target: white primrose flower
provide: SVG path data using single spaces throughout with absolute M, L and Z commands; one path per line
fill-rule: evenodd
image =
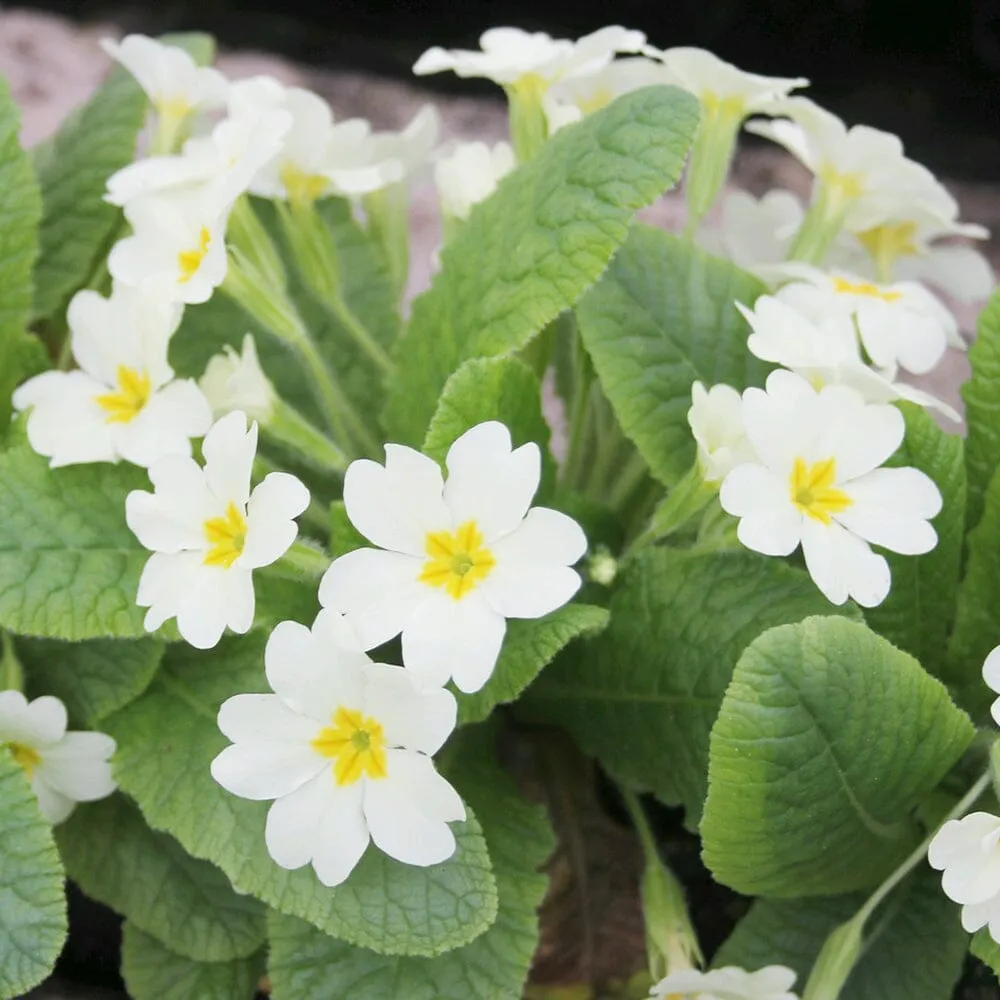
M 116 750 L 115 741 L 108 735 L 96 732 L 67 731 L 67 713 L 64 704 L 54 696 L 42 696 L 29 702 L 19 690 L 0 691 L 0 752 L 6 751 L 27 775 L 43 816 L 51 823 L 57 824 L 69 817 L 78 802 L 96 801 L 113 793 L 116 787 L 112 778 L 109 760 Z
M 445 689 L 421 690 L 407 669 L 372 662 L 365 654 L 346 620 L 330 611 L 321 611 L 311 630 L 295 622 L 281 622 L 270 635 L 265 652 L 266 677 L 275 694 L 242 694 L 229 698 L 219 709 L 218 726 L 232 743 L 213 760 L 210 771 L 217 782 L 233 794 L 253 800 L 275 800 L 268 813 L 264 836 L 269 854 L 283 868 L 296 869 L 310 863 L 322 883 L 332 887 L 345 881 L 371 842 L 395 860 L 420 867 L 441 863 L 453 855 L 457 843 L 448 823 L 466 819 L 465 807 L 453 787 L 436 771 L 431 758 L 455 728 L 457 708 L 454 696 Z
M 371 162 L 386 171 L 399 169 L 401 181 L 407 179 L 429 164 L 432 151 L 437 143 L 441 125 L 440 113 L 434 105 L 424 104 L 404 129 L 397 131 L 386 131 L 373 133 L 369 145 L 369 154 Z
M 950 899 L 961 905 L 961 924 L 967 932 L 972 933 L 986 926 L 991 939 L 1000 943 L 1000 817 L 984 812 L 973 812 L 960 819 L 947 821 L 933 838 L 928 849 L 928 861 L 932 868 L 943 871 L 942 889 Z
M 988 655 L 984 663 L 982 672 L 985 683 L 993 692 L 1000 694 L 1000 646 L 996 646 Z M 995 721 L 1000 725 L 1000 698 L 996 698 L 991 707 L 991 713 Z
M 796 972 L 784 966 L 768 966 L 751 973 L 741 968 L 730 966 L 706 971 L 691 969 L 680 970 L 670 974 L 651 988 L 651 996 L 657 1000 L 799 1000 L 791 990 L 796 978 Z
M 211 409 L 193 380 L 175 379 L 167 359 L 169 341 L 181 318 L 181 308 L 148 290 L 115 286 L 110 299 L 88 289 L 75 294 L 66 313 L 73 356 L 80 368 L 72 371 L 49 371 L 29 379 L 12 394 L 15 410 L 28 411 L 26 434 L 33 450 L 49 458 L 52 467 L 91 462 L 115 462 L 121 459 L 147 467 L 170 453 L 190 454 L 190 438 L 203 436 L 211 424 Z
M 147 609 L 145 628 L 151 632 L 175 616 L 181 637 L 198 649 L 215 647 L 226 627 L 243 634 L 252 626 L 255 604 L 252 571 L 277 561 L 293 543 L 298 532 L 294 519 L 308 506 L 309 492 L 296 477 L 281 472 L 271 473 L 251 492 L 250 478 L 257 445 L 257 424 L 247 429 L 245 414 L 235 411 L 218 421 L 207 434 L 201 446 L 205 461 L 203 469 L 191 458 L 175 454 L 159 461 L 148 470 L 155 492 L 134 490 L 126 497 L 126 522 L 143 546 L 153 552 L 140 577 L 136 604 Z
M 949 345 L 962 345 L 957 322 L 951 312 L 927 289 L 914 281 L 880 284 L 843 272 L 826 273 L 799 263 L 793 267 L 794 280 L 778 291 L 777 297 L 817 323 L 828 317 L 843 316 L 854 320 L 864 348 L 876 367 L 886 369 L 898 366 L 918 375 L 928 372 L 939 362 Z
M 901 412 L 890 405 L 866 404 L 860 394 L 846 386 L 827 386 L 817 392 L 798 374 L 778 370 L 768 377 L 765 390 L 750 388 L 743 393 L 743 417 L 747 435 L 758 456 L 757 461 L 737 466 L 725 477 L 719 494 L 723 509 L 739 518 L 738 537 L 746 547 L 770 556 L 788 556 L 801 544 L 807 567 L 815 583 L 831 603 L 841 605 L 850 597 L 865 608 L 880 605 L 890 590 L 890 570 L 885 558 L 872 552 L 869 543 L 903 554 L 914 555 L 929 552 L 938 540 L 930 521 L 941 509 L 942 499 L 936 484 L 922 472 L 910 467 L 880 468 L 902 443 L 905 427 Z
M 512 148 L 508 143 L 500 141 L 491 147 L 482 142 L 459 143 L 449 155 L 438 160 L 434 167 L 434 177 L 443 214 L 458 219 L 467 218 L 473 206 L 489 197 L 496 188 L 500 180 L 516 167 L 516 158 Z
M 704 480 L 709 483 L 719 482 L 737 465 L 754 460 L 755 456 L 744 430 L 742 414 L 742 397 L 736 389 L 724 384 L 713 385 L 707 390 L 699 380 L 692 384 L 692 406 L 688 411 L 687 418 L 698 449 L 698 461 Z
M 322 579 L 319 592 L 321 605 L 347 614 L 365 649 L 375 648 L 401 632 L 404 664 L 426 685 L 441 685 L 451 677 L 463 692 L 477 692 L 492 674 L 505 633 L 507 618 L 540 618 L 571 600 L 582 580 L 571 567 L 584 553 L 588 543 L 579 525 L 565 514 L 543 507 L 528 508 L 540 481 L 540 451 L 533 442 L 513 450 L 508 428 L 493 420 L 474 427 L 455 440 L 446 457 L 447 483 L 437 462 L 407 447 L 387 443 L 385 466 L 363 459 L 350 464 L 343 483 L 346 512 L 356 528 L 379 548 L 361 548 L 335 560 Z
M 209 403 L 216 419 L 236 410 L 242 411 L 251 419 L 265 426 L 272 417 L 277 397 L 274 387 L 261 368 L 253 335 L 247 332 L 242 343 L 242 355 L 227 344 L 223 353 L 214 356 L 210 359 L 198 384 Z

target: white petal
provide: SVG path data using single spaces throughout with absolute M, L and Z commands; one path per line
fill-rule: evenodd
M 450 691 L 442 688 L 423 689 L 417 685 L 411 673 L 406 668 L 378 664 L 369 669 L 363 706 L 365 714 L 376 718 L 383 727 L 387 745 L 432 754 L 439 750 L 455 728 L 457 713 L 456 699 Z
M 915 468 L 881 468 L 843 485 L 843 490 L 855 503 L 835 516 L 842 525 L 869 542 L 902 554 L 915 555 L 930 551 L 937 544 L 937 535 L 929 520 L 941 510 L 942 501 L 937 485 L 926 475 Z
M 992 649 L 986 658 L 982 670 L 983 678 L 988 687 L 995 692 L 1000 693 L 1000 644 Z
M 182 637 L 195 648 L 202 649 L 214 648 L 227 627 L 237 634 L 245 634 L 254 622 L 255 598 L 251 573 L 236 566 L 227 569 L 201 564 L 189 576 L 187 593 L 183 597 L 177 612 L 177 627 Z M 183 553 L 169 558 L 181 559 L 188 553 Z
M 963 906 L 961 912 L 961 923 L 964 930 L 970 934 L 976 932 L 997 916 L 1000 912 L 1000 901 L 994 898 L 981 903 Z
M 1000 818 L 989 813 L 979 811 L 970 813 L 958 820 L 950 820 L 944 824 L 931 841 L 928 850 L 928 862 L 934 869 L 944 869 L 968 856 L 969 852 L 986 837 L 996 833 L 1000 827 Z
M 190 455 L 189 439 L 202 436 L 211 425 L 212 415 L 206 399 L 192 380 L 178 380 L 170 383 L 152 396 L 141 412 L 132 420 L 127 423 L 112 425 L 112 431 L 118 450 L 126 460 L 144 467 L 149 467 L 163 457 L 175 454 Z
M 541 456 L 537 444 L 529 443 L 513 450 L 508 429 L 496 420 L 477 425 L 462 435 L 450 446 L 446 461 L 449 475 L 444 490 L 444 496 L 456 527 L 469 521 L 475 521 L 488 545 L 514 530 L 525 517 L 539 484 L 541 472 Z
M 105 734 L 94 732 L 69 732 L 53 747 L 46 749 L 39 770 L 43 779 L 52 789 L 75 801 L 93 801 L 109 796 L 117 787 L 111 775 L 109 759 L 116 749 L 115 741 Z
M 40 810 L 47 821 L 54 825 L 61 823 L 73 812 L 76 804 L 74 800 L 53 789 L 44 779 L 39 769 L 34 775 L 31 782 L 32 789 L 37 799 Z
M 790 486 L 762 466 L 745 464 L 730 471 L 723 482 L 719 501 L 726 512 L 741 518 L 737 529 L 739 540 L 748 548 L 771 556 L 786 556 L 795 550 L 801 538 L 802 513 L 790 502 Z
M 889 592 L 891 581 L 889 567 L 884 557 L 872 552 L 867 543 L 835 522 L 825 525 L 810 517 L 804 517 L 802 523 L 802 546 L 807 568 L 818 588 L 834 605 L 841 605 L 850 597 L 863 607 L 873 607 L 881 603 Z
M 447 823 L 465 819 L 465 809 L 461 799 L 449 783 L 437 773 L 431 760 L 424 755 L 402 750 L 387 750 L 387 778 L 367 781 L 364 799 L 364 812 L 373 842 L 389 856 L 406 864 L 425 866 L 441 863 L 451 857 L 457 847 L 454 836 Z
M 161 459 L 148 471 L 156 492 L 131 491 L 126 498 L 126 522 L 143 546 L 155 552 L 175 553 L 185 549 L 200 550 L 207 548 L 204 522 L 221 514 L 218 502 L 208 489 L 203 471 L 193 459 L 178 454 Z
M 21 692 L 13 690 L 0 691 L 0 742 L 14 741 L 35 747 L 57 743 L 66 734 L 67 714 L 64 704 L 58 698 L 48 695 L 42 696 L 29 702 Z
M 526 562 L 499 561 L 489 576 L 479 586 L 486 599 L 495 612 L 505 618 L 537 619 L 544 616 L 569 602 L 579 589 L 583 581 L 576 571 L 565 566 Z
M 329 771 L 328 762 L 307 744 L 290 742 L 262 741 L 258 743 L 242 742 L 227 746 L 211 763 L 211 773 L 216 782 L 232 794 L 251 800 L 270 800 L 293 793 L 321 771 Z
M 307 746 L 320 731 L 316 720 L 303 715 L 287 705 L 283 699 L 275 694 L 237 694 L 223 702 L 219 709 L 217 721 L 220 730 L 232 743 L 294 743 Z
M 933 246 L 927 255 L 904 257 L 897 264 L 898 277 L 924 280 L 963 302 L 976 302 L 988 298 L 996 282 L 993 270 L 985 256 L 973 247 L 958 245 Z
M 882 465 L 899 447 L 905 434 L 905 422 L 901 412 L 895 406 L 864 403 L 859 394 L 846 386 L 828 386 L 820 394 L 818 419 L 826 432 L 817 440 L 814 453 L 806 458 L 814 462 L 832 456 L 836 458 L 836 481 L 841 484 L 865 474 Z
M 247 431 L 245 414 L 236 410 L 215 423 L 204 439 L 202 449 L 205 461 L 205 474 L 209 487 L 218 500 L 225 504 L 231 501 L 240 506 L 249 500 L 251 472 L 257 445 L 257 428 L 254 423 Z
M 570 566 L 577 562 L 587 550 L 587 539 L 580 525 L 572 518 L 558 511 L 542 507 L 534 507 L 529 510 L 524 520 L 512 532 L 493 544 L 491 548 L 499 563 L 531 563 Z
M 247 510 L 247 532 L 243 550 L 238 561 L 239 565 L 248 569 L 269 565 L 281 557 L 293 543 L 298 533 L 298 527 L 294 520 L 309 504 L 309 490 L 294 476 L 286 473 L 276 472 L 267 475 L 251 494 Z

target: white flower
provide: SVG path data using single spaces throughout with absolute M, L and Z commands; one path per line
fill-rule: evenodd
M 348 516 L 360 533 L 381 548 L 362 548 L 336 559 L 321 580 L 319 595 L 322 605 L 346 613 L 366 649 L 373 648 L 402 632 L 403 662 L 424 683 L 437 686 L 452 678 L 462 692 L 478 691 L 493 671 L 505 632 L 505 618 L 539 618 L 568 602 L 582 582 L 571 566 L 585 553 L 587 541 L 577 522 L 559 512 L 539 506 L 528 510 L 540 480 L 540 451 L 532 442 L 513 450 L 508 428 L 496 421 L 476 425 L 456 440 L 447 454 L 447 483 L 437 463 L 411 448 L 387 443 L 385 467 L 368 460 L 353 461 L 345 476 L 344 499 Z
M 181 309 L 148 290 L 137 290 L 116 286 L 108 300 L 91 290 L 79 291 L 71 300 L 67 314 L 72 353 L 80 369 L 67 372 L 51 370 L 28 380 L 15 391 L 12 404 L 18 411 L 29 410 L 26 433 L 33 450 L 50 458 L 51 467 L 90 462 L 113 462 L 122 459 L 145 467 L 172 453 L 190 454 L 190 438 L 203 436 L 212 422 L 209 405 L 193 381 L 175 379 L 167 360 L 168 342 L 179 322 Z
M 210 187 L 187 187 L 131 200 L 125 207 L 125 215 L 134 232 L 112 246 L 108 259 L 108 270 L 116 281 L 132 287 L 151 286 L 160 294 L 173 300 L 190 304 L 206 302 L 225 278 L 227 266 L 225 232 L 231 204 L 223 202 Z
M 480 37 L 481 51 L 450 50 L 434 47 L 424 52 L 412 69 L 416 75 L 426 75 L 450 70 L 460 77 L 486 78 L 504 86 L 529 85 L 543 89 L 558 80 L 595 73 L 612 61 L 615 53 L 634 53 L 643 51 L 645 34 L 617 26 L 608 26 L 576 40 L 554 39 L 543 32 L 529 33 L 517 28 L 501 27 L 487 30 Z
M 742 397 L 736 389 L 724 384 L 714 385 L 707 390 L 699 380 L 692 384 L 692 406 L 688 411 L 687 418 L 698 448 L 698 460 L 704 480 L 710 483 L 721 481 L 732 468 L 755 457 L 751 446 L 745 435 L 742 416 Z
M 215 647 L 226 627 L 243 634 L 252 626 L 255 606 L 252 571 L 277 561 L 294 542 L 298 530 L 294 520 L 308 505 L 309 493 L 298 479 L 286 473 L 271 473 L 250 493 L 250 477 L 257 444 L 257 425 L 247 430 L 245 414 L 236 411 L 216 422 L 201 445 L 205 461 L 204 469 L 191 458 L 175 455 L 160 460 L 148 470 L 155 492 L 132 491 L 126 499 L 126 522 L 143 546 L 153 552 L 140 578 L 136 603 L 148 609 L 144 626 L 151 632 L 175 616 L 180 634 L 189 644 L 202 649 Z
M 382 171 L 399 171 L 401 180 L 405 180 L 429 163 L 431 153 L 437 142 L 441 124 L 440 114 L 434 105 L 424 104 L 408 125 L 403 130 L 378 132 L 372 135 L 369 146 L 369 155 L 372 163 L 381 167 Z
M 218 783 L 237 796 L 257 800 L 275 800 L 268 813 L 265 831 L 267 850 L 280 867 L 293 870 L 311 863 L 321 882 L 330 887 L 343 883 L 372 842 L 390 857 L 407 864 L 425 866 L 441 863 L 455 853 L 456 841 L 447 823 L 465 819 L 465 806 L 451 785 L 436 772 L 431 757 L 451 734 L 456 722 L 456 698 L 444 689 L 421 691 L 405 668 L 374 663 L 364 653 L 346 620 L 330 611 L 321 611 L 311 630 L 295 622 L 281 622 L 270 635 L 265 654 L 266 677 L 275 694 L 241 694 L 230 698 L 219 708 L 218 727 L 232 743 L 213 760 L 210 771 Z
M 943 871 L 942 886 L 944 893 L 961 907 L 962 927 L 970 934 L 987 925 L 990 937 L 1000 944 L 1000 818 L 985 812 L 973 812 L 958 820 L 950 820 L 942 826 L 929 845 L 928 861 L 932 868 Z
M 817 392 L 797 374 L 777 370 L 767 378 L 766 391 L 752 388 L 743 392 L 743 425 L 759 460 L 733 468 L 722 483 L 720 498 L 723 509 L 740 519 L 737 536 L 746 547 L 767 555 L 788 556 L 801 544 L 807 567 L 817 586 L 833 604 L 842 604 L 850 597 L 865 608 L 880 604 L 889 592 L 890 572 L 885 558 L 870 551 L 869 542 L 905 555 L 928 553 L 938 540 L 929 520 L 940 511 L 942 500 L 936 484 L 922 472 L 910 467 L 880 468 L 902 443 L 905 427 L 901 412 L 889 405 L 866 404 L 860 394 L 845 386 L 827 386 Z
M 705 971 L 690 969 L 673 972 L 652 987 L 651 996 L 660 1000 L 798 1000 L 791 990 L 797 976 L 793 970 L 780 965 L 764 967 L 752 973 L 737 967 L 727 967 Z
M 18 690 L 0 691 L 0 751 L 6 751 L 26 773 L 43 815 L 50 823 L 57 824 L 69 817 L 77 802 L 95 801 L 112 794 L 116 787 L 111 775 L 109 760 L 116 750 L 115 740 L 103 733 L 67 731 L 67 714 L 63 702 L 52 696 L 42 696 L 29 702 Z
M 805 265 L 794 266 L 795 281 L 784 286 L 777 294 L 778 299 L 788 304 L 815 322 L 822 322 L 824 318 L 842 316 L 855 321 L 864 348 L 875 366 L 884 369 L 899 367 L 916 374 L 928 373 L 940 360 L 949 344 L 961 343 L 956 320 L 949 310 L 923 286 L 915 282 L 878 284 L 845 272 L 826 273 Z
M 458 144 L 452 153 L 437 161 L 434 168 L 434 176 L 442 209 L 445 215 L 465 220 L 474 205 L 488 198 L 496 188 L 500 180 L 516 166 L 516 159 L 512 148 L 507 142 L 499 142 L 492 147 L 482 142 L 472 142 Z
M 984 663 L 982 672 L 985 683 L 994 692 L 1000 694 L 1000 646 L 996 646 L 988 655 Z M 991 713 L 995 721 L 1000 725 L 1000 698 L 996 698 L 991 707 Z
M 211 357 L 199 382 L 199 387 L 209 403 L 215 416 L 220 417 L 235 410 L 243 411 L 249 418 L 265 426 L 269 422 L 273 413 L 276 397 L 274 387 L 260 366 L 253 335 L 246 333 L 242 346 L 242 355 L 226 344 L 224 353 Z
M 958 423 L 960 416 L 951 407 L 931 395 L 906 384 L 895 381 L 896 371 L 894 367 L 878 370 L 869 367 L 862 358 L 853 320 L 842 315 L 831 315 L 817 323 L 774 296 L 759 296 L 752 311 L 738 302 L 737 306 L 754 330 L 748 340 L 749 351 L 763 360 L 779 364 L 804 377 L 816 389 L 832 384 L 852 387 L 869 403 L 883 403 L 903 399 L 922 406 L 936 409 Z

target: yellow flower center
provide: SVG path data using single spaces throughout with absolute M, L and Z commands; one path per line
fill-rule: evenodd
M 179 283 L 187 283 L 199 269 L 208 252 L 211 239 L 211 234 L 208 228 L 204 226 L 200 230 L 198 247 L 178 253 L 178 265 L 180 273 Z
M 334 779 L 339 786 L 352 785 L 364 776 L 377 780 L 387 777 L 387 765 L 385 739 L 382 727 L 374 718 L 362 716 L 362 711 L 339 707 L 333 717 L 333 725 L 324 727 L 311 743 L 312 748 L 321 755 L 334 761 Z
M 242 552 L 246 540 L 247 523 L 244 515 L 234 502 L 230 501 L 225 516 L 212 518 L 204 522 L 204 534 L 211 546 L 204 558 L 204 565 L 214 566 L 229 569 Z
M 844 511 L 852 505 L 852 499 L 841 490 L 835 488 L 836 468 L 835 458 L 831 458 L 808 465 L 804 459 L 796 458 L 790 478 L 790 496 L 793 504 L 810 517 L 824 524 L 831 524 L 832 515 Z
M 190 114 L 192 109 L 190 104 L 185 97 L 166 97 L 155 102 L 155 109 L 159 116 L 172 122 L 180 122 Z
M 917 223 L 909 222 L 887 223 L 859 233 L 857 237 L 877 265 L 880 273 L 889 274 L 897 257 L 917 255 L 919 251 L 915 243 Z
M 475 589 L 476 585 L 484 580 L 494 568 L 496 561 L 490 550 L 483 545 L 484 539 L 475 521 L 468 521 L 457 529 L 454 533 L 446 531 L 428 533 L 424 542 L 428 557 L 418 578 L 420 582 L 436 587 L 443 587 L 452 598 L 459 600 Z
M 880 299 L 886 302 L 893 302 L 898 300 L 902 297 L 902 293 L 895 291 L 885 291 L 875 284 L 870 282 L 852 282 L 846 279 L 836 276 L 832 278 L 834 291 L 839 294 L 845 294 L 860 295 Z
M 41 763 L 42 759 L 36 750 L 24 744 L 17 742 L 12 742 L 9 745 L 14 762 L 24 770 L 28 778 L 32 778 L 35 770 Z
M 841 172 L 828 165 L 820 168 L 819 173 L 820 179 L 828 188 L 835 201 L 845 203 L 853 201 L 860 197 L 865 192 L 865 179 L 864 174 L 857 172 Z
M 610 87 L 605 86 L 596 88 L 595 90 L 585 96 L 578 98 L 575 103 L 579 109 L 585 116 L 601 110 L 612 102 L 615 96 Z
M 105 422 L 109 424 L 116 423 L 128 423 L 134 419 L 145 406 L 151 395 L 152 390 L 150 377 L 146 371 L 139 372 L 120 364 L 117 371 L 118 390 L 95 397 L 95 401 L 107 414 Z
M 281 167 L 280 174 L 281 180 L 291 201 L 304 204 L 311 203 L 324 194 L 331 184 L 325 176 L 307 174 L 291 163 L 286 163 Z
M 731 122 L 738 122 L 744 117 L 745 109 L 745 99 L 739 96 L 733 96 L 722 98 L 712 91 L 706 91 L 700 94 L 700 100 L 706 119 L 725 119 Z

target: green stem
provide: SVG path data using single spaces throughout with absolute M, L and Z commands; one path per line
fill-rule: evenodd
M 275 401 L 270 419 L 262 425 L 262 430 L 268 437 L 292 450 L 314 468 L 324 471 L 344 472 L 350 461 L 339 446 L 310 422 L 297 410 L 279 398 Z
M 8 690 L 23 691 L 23 670 L 17 656 L 12 637 L 8 632 L 0 629 L 0 690 Z
M 255 269 L 259 274 L 263 275 L 269 287 L 285 290 L 287 283 L 287 278 L 280 254 L 273 240 L 254 209 L 249 195 L 244 195 L 237 200 L 230 215 L 227 230 L 227 239 Z
M 621 471 L 617 477 L 609 493 L 608 502 L 613 510 L 624 512 L 629 506 L 635 492 L 646 479 L 649 473 L 648 465 L 639 450 L 634 450 L 630 455 Z
M 319 579 L 331 565 L 331 557 L 319 548 L 304 541 L 297 540 L 276 563 L 266 568 L 274 575 L 295 578 Z
M 390 375 L 395 367 L 390 356 L 348 306 L 338 288 L 325 302 L 333 315 L 344 328 L 354 342 L 375 364 L 383 374 Z
M 621 784 L 619 790 L 643 849 L 644 858 L 648 861 L 651 857 L 659 861 L 659 851 L 645 812 L 637 795 L 633 790 Z

